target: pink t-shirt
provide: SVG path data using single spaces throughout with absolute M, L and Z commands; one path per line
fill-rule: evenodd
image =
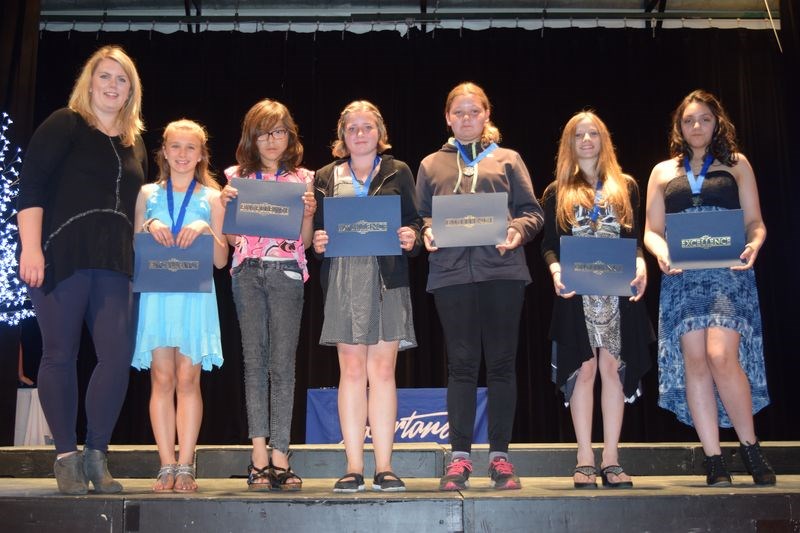
M 237 239 L 234 248 L 232 267 L 238 266 L 244 259 L 269 257 L 278 260 L 296 260 L 303 272 L 303 281 L 308 280 L 307 260 L 305 256 L 305 248 L 302 241 L 302 237 L 298 236 L 297 240 L 291 240 L 241 235 Z M 263 179 L 269 181 L 300 183 L 313 183 L 314 172 L 298 166 L 294 171 L 284 173 L 277 177 L 273 174 L 262 174 Z M 256 173 L 245 176 L 239 176 L 239 166 L 231 166 L 223 172 L 228 180 L 235 177 L 239 178 L 256 179 Z

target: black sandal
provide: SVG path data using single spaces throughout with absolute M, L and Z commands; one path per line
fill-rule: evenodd
M 579 473 L 588 477 L 593 476 L 597 476 L 598 473 L 596 469 L 593 465 L 580 465 L 575 467 L 573 474 Z M 573 480 L 574 484 L 574 488 L 579 489 L 593 489 L 597 488 L 596 478 L 594 481 L 586 482 L 579 482 Z
M 269 472 L 270 466 L 268 465 L 262 468 L 257 468 L 251 463 L 248 467 L 248 478 L 247 480 L 248 490 L 256 492 L 263 492 L 270 491 L 272 486 Z
M 609 475 L 614 475 L 618 477 L 625 473 L 623 468 L 619 465 L 610 465 L 601 469 L 602 482 L 604 487 L 615 488 L 633 488 L 633 481 L 623 481 L 611 482 L 608 478 Z
M 302 488 L 302 478 L 292 471 L 291 466 L 285 468 L 274 466 L 270 460 L 268 467 L 269 471 L 268 475 L 272 490 L 297 491 Z M 295 480 L 297 481 L 288 482 L 291 480 Z
M 393 471 L 383 471 L 385 472 L 376 473 L 374 477 L 372 487 L 374 491 L 389 492 L 401 492 L 406 490 L 405 484 Z
M 336 481 L 333 491 L 339 493 L 350 493 L 361 492 L 365 490 L 364 478 L 362 474 L 358 473 L 347 473 Z

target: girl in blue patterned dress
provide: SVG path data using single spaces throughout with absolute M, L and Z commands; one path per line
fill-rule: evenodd
M 209 293 L 142 293 L 139 306 L 139 318 L 132 366 L 138 369 L 150 368 L 152 388 L 150 402 L 150 416 L 161 464 L 153 491 L 193 492 L 197 490 L 193 459 L 203 411 L 199 371 L 221 366 L 223 361 L 216 296 L 213 290 Z M 224 211 L 219 199 L 219 188 L 210 173 L 206 131 L 198 124 L 187 119 L 170 123 L 164 130 L 162 146 L 156 154 L 159 173 L 158 182 L 143 186 L 137 200 L 135 227 L 152 234 L 156 241 L 165 246 L 189 247 L 199 234 L 210 233 L 215 236 L 214 265 L 221 269 L 227 262 L 227 244 L 215 237 L 221 233 Z M 179 455 L 176 461 L 175 448 L 176 432 L 179 446 Z M 173 235 L 172 224 L 181 225 Z M 169 196 L 174 197 L 170 207 Z
M 670 142 L 671 158 L 654 167 L 648 183 L 645 245 L 656 258 L 663 273 L 660 300 L 658 344 L 659 405 L 675 413 L 679 420 L 696 428 L 706 457 L 707 484 L 711 486 L 731 486 L 731 478 L 721 454 L 719 427 L 734 427 L 739 439 L 742 458 L 756 485 L 775 484 L 775 474 L 763 455 L 755 434 L 753 415 L 769 403 L 764 367 L 761 322 L 753 265 L 766 236 L 754 173 L 746 157 L 737 151 L 735 129 L 719 101 L 706 91 L 696 90 L 685 97 L 673 115 Z M 708 211 L 725 209 L 743 209 L 747 243 L 740 255 L 741 265 L 728 268 L 681 270 L 672 267 L 665 237 L 666 213 Z

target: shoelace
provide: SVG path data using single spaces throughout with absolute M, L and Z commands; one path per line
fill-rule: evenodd
M 446 475 L 461 475 L 463 470 L 466 470 L 471 473 L 473 469 L 472 461 L 468 460 L 462 459 L 451 462 L 448 466 Z
M 513 465 L 509 462 L 504 460 L 497 460 L 492 462 L 492 468 L 499 473 L 505 475 L 510 475 L 514 473 Z
M 762 453 L 760 446 L 754 445 L 747 445 L 743 447 L 744 453 L 747 457 L 749 465 L 755 473 L 756 472 L 769 469 L 771 467 Z

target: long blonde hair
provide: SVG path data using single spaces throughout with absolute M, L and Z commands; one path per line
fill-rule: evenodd
M 467 95 L 473 95 L 477 97 L 486 111 L 491 112 L 491 106 L 488 97 L 483 89 L 475 83 L 469 82 L 462 82 L 451 90 L 447 96 L 445 108 L 445 114 L 449 114 L 453 102 L 458 96 Z M 499 143 L 502 138 L 499 129 L 495 126 L 491 120 L 487 120 L 484 125 L 481 137 L 481 144 L 484 148 L 493 143 Z
M 207 145 L 208 135 L 204 127 L 196 122 L 186 119 L 181 119 L 170 123 L 165 127 L 162 139 L 162 145 L 155 152 L 155 160 L 158 167 L 158 183 L 164 183 L 170 176 L 170 169 L 169 164 L 164 154 L 164 148 L 168 141 L 169 135 L 179 130 L 187 132 L 198 137 L 200 141 L 201 151 L 201 160 L 196 164 L 194 177 L 199 183 L 207 187 L 219 190 L 220 186 L 213 177 L 213 174 L 210 169 L 210 152 Z
M 133 61 L 118 45 L 108 45 L 97 50 L 85 63 L 74 85 L 68 103 L 68 107 L 79 114 L 93 127 L 97 128 L 98 120 L 91 107 L 91 99 L 90 92 L 92 81 L 92 77 L 99 63 L 106 58 L 116 61 L 124 71 L 130 83 L 130 90 L 128 98 L 122 108 L 118 113 L 116 123 L 120 132 L 120 139 L 123 146 L 132 146 L 135 142 L 137 135 L 144 131 L 144 124 L 141 112 L 142 90 L 141 81 Z
M 628 188 L 637 184 L 631 177 L 624 174 L 617 160 L 614 148 L 608 128 L 596 114 L 590 111 L 583 111 L 574 115 L 564 127 L 560 141 L 556 167 L 556 174 L 554 182 L 557 188 L 556 199 L 556 217 L 559 227 L 565 231 L 571 228 L 576 221 L 574 209 L 578 204 L 589 210 L 594 206 L 595 191 L 584 178 L 584 174 L 578 164 L 576 145 L 576 132 L 579 123 L 586 119 L 590 119 L 600 134 L 600 149 L 597 162 L 597 177 L 603 184 L 603 194 L 605 201 L 612 205 L 618 220 L 623 228 L 630 229 L 633 223 L 633 212 Z
M 362 112 L 371 113 L 375 120 L 378 131 L 377 153 L 382 153 L 392 147 L 388 140 L 388 132 L 383 118 L 377 106 L 366 100 L 358 100 L 350 103 L 342 110 L 337 125 L 337 138 L 332 144 L 332 153 L 334 157 L 341 158 L 349 156 L 349 150 L 346 145 L 345 140 L 345 132 L 347 120 L 351 113 Z

